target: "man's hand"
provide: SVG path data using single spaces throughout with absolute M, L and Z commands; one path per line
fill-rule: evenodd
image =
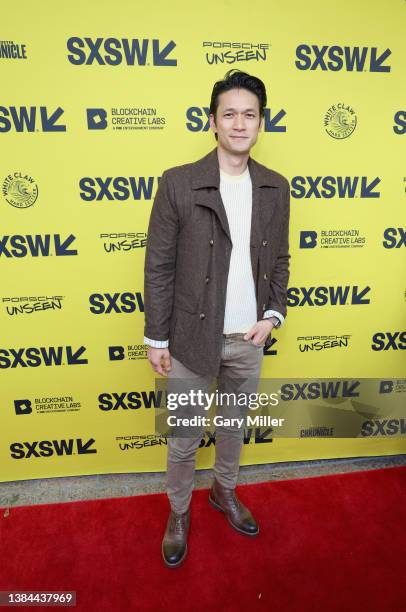
M 264 346 L 266 340 L 268 336 L 271 332 L 274 326 L 273 320 L 268 319 L 264 319 L 259 321 L 244 335 L 244 339 L 248 340 L 252 338 L 253 343 L 258 346 Z
M 163 376 L 167 376 L 169 371 L 172 369 L 170 352 L 168 348 L 157 348 L 149 347 L 147 354 L 148 359 L 154 371 L 158 373 Z

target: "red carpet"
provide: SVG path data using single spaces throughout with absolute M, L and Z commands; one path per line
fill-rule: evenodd
M 125 498 L 12 508 L 8 517 L 1 511 L 0 545 L 1 549 L 0 590 L 77 590 L 77 610 L 93 612 L 139 610 L 205 611 L 258 610 L 314 612 L 392 612 L 405 611 L 406 549 L 406 466 L 330 476 L 238 486 L 239 495 L 257 517 L 262 533 L 252 539 L 237 533 L 226 522 L 223 515 L 208 505 L 208 490 L 194 491 L 188 559 L 179 569 L 169 569 L 162 565 L 160 547 L 169 507 L 166 496 L 162 494 Z

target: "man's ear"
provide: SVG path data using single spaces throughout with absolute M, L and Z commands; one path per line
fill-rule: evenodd
M 264 123 L 264 116 L 261 116 L 260 118 L 259 127 L 258 131 L 262 131 Z

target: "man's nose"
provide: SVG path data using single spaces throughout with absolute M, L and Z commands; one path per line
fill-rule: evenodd
M 237 129 L 245 129 L 245 120 L 243 116 L 237 114 L 234 121 L 234 128 Z

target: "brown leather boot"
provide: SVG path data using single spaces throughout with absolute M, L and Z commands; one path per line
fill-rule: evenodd
M 259 532 L 259 527 L 248 508 L 241 503 L 236 494 L 234 489 L 228 489 L 223 487 L 215 478 L 209 496 L 209 503 L 215 508 L 225 513 L 231 526 L 241 533 L 251 536 L 256 536 Z
M 185 513 L 179 514 L 172 511 L 170 512 L 164 537 L 162 543 L 162 555 L 165 563 L 169 568 L 178 567 L 185 559 L 187 552 L 187 540 L 190 523 L 190 506 Z

